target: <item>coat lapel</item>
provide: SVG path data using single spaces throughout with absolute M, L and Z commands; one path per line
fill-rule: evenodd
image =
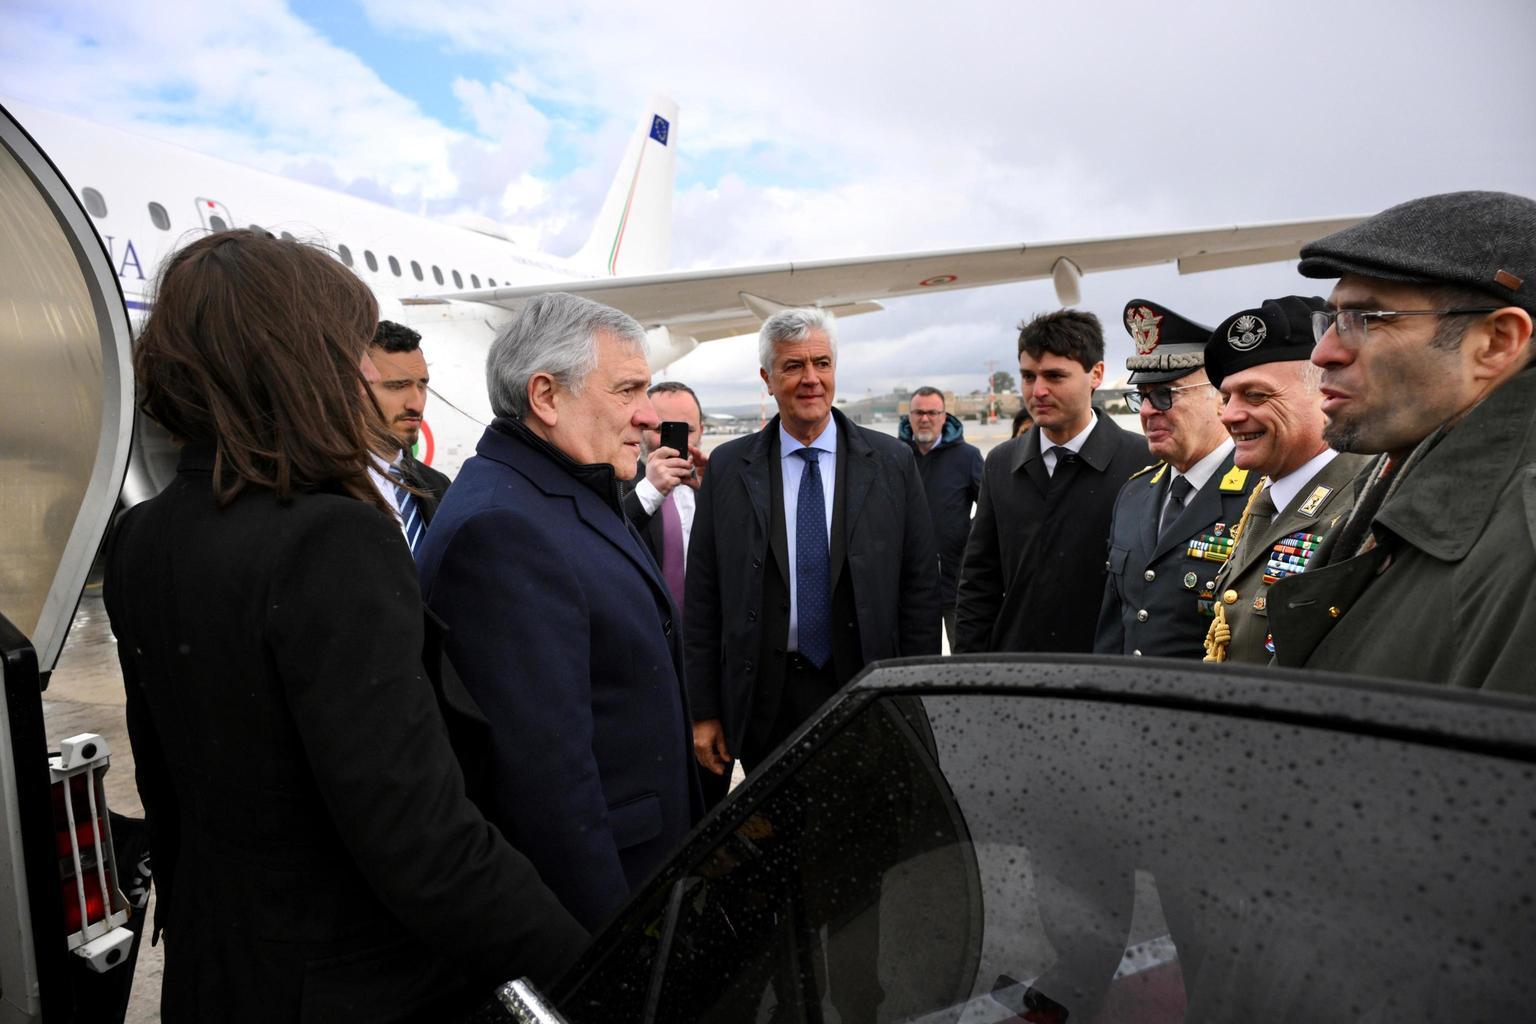
M 1159 520 L 1173 471 L 1171 467 L 1164 462 L 1149 478 L 1132 480 L 1127 486 L 1140 485 L 1151 490 L 1151 506 L 1148 514 L 1141 520 L 1142 550 L 1149 552 L 1148 562 L 1152 561 L 1157 543 Z
M 1042 435 L 1038 427 L 1031 428 L 1026 439 L 1017 445 L 1013 471 L 1016 475 L 1022 472 L 1025 477 L 1031 481 L 1042 497 L 1048 493 L 1051 476 L 1047 473 L 1042 456 Z
M 833 501 L 833 527 L 829 549 L 831 569 L 830 583 L 832 591 L 836 589 L 858 518 L 878 471 L 875 453 L 853 425 L 849 424 L 840 412 L 833 410 L 834 422 L 839 431 L 839 452 Z
M 595 491 L 572 476 L 549 456 L 524 442 L 508 436 L 493 428 L 488 428 L 477 447 L 477 453 L 507 466 L 525 477 L 546 495 L 568 498 L 582 522 L 616 548 L 640 569 L 652 586 L 669 603 L 671 599 L 669 591 L 660 575 L 656 560 L 645 548 L 643 540 L 621 510 L 606 505 Z
M 779 420 L 776 415 L 756 436 L 742 458 L 742 467 L 739 477 L 760 536 L 766 535 L 783 578 L 788 579 L 787 541 L 779 531 L 771 529 L 770 496 L 773 490 L 770 473 L 779 472 L 777 439 Z

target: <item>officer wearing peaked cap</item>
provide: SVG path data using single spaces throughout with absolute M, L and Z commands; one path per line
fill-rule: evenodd
M 1276 580 L 1304 572 L 1323 538 L 1353 507 L 1353 479 L 1368 460 L 1364 455 L 1334 453 L 1323 440 L 1324 417 L 1318 388 L 1319 372 L 1308 361 L 1314 345 L 1310 314 L 1327 308 L 1323 299 L 1287 296 L 1229 316 L 1210 336 L 1205 347 L 1205 371 L 1223 397 L 1221 420 L 1235 443 L 1235 465 L 1262 477 L 1232 535 L 1236 546 L 1215 577 L 1215 612 L 1206 641 L 1206 660 L 1268 664 L 1275 650 L 1268 626 L 1268 591 Z
M 1531 369 L 1533 317 L 1536 313 L 1536 200 L 1504 193 L 1460 192 L 1412 200 L 1301 248 L 1303 276 L 1338 279 L 1327 310 L 1313 315 L 1317 344 L 1310 360 L 1322 370 L 1326 441 L 1340 450 L 1374 455 L 1352 513 L 1332 534 L 1306 573 L 1276 582 L 1267 598 L 1277 663 L 1536 695 L 1536 403 L 1536 370 Z
M 1118 494 L 1111 525 L 1106 584 L 1095 639 L 1095 652 L 1199 658 L 1213 609 L 1215 575 L 1231 548 L 1230 528 L 1236 525 L 1258 476 L 1234 465 L 1233 444 L 1219 420 L 1218 396 L 1204 370 L 1205 347 L 1212 330 L 1149 300 L 1133 299 L 1125 308 L 1124 320 L 1137 352 L 1126 361 L 1135 390 L 1126 393 L 1127 402 L 1138 412 L 1152 455 L 1163 460 L 1132 476 Z

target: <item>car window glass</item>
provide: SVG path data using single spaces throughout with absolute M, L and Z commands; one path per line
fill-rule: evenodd
M 1122 1022 L 1277 1020 L 1519 1019 L 1536 998 L 1536 981 L 1521 958 L 1536 940 L 1536 853 L 1529 835 L 1536 816 L 1536 774 L 1527 762 L 1340 729 L 1208 711 L 1015 694 L 876 699 L 823 738 L 788 778 L 761 794 L 728 835 L 641 894 L 600 939 L 559 1000 L 573 1024 L 589 1021 L 913 1020 L 981 1022 L 1023 1019 Z

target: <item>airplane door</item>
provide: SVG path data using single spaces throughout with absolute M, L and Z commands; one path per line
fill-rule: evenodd
M 198 197 L 196 201 L 199 217 L 205 229 L 211 232 L 223 231 L 235 226 L 234 219 L 225 206 L 218 201 L 204 197 Z
M 90 220 L 55 168 L 4 107 L 0 107 L 0 367 L 0 634 L 5 697 L 0 703 L 0 1023 L 57 1019 L 70 1000 L 64 986 L 65 943 L 41 699 L 43 682 L 56 662 L 91 564 L 105 534 L 122 483 L 131 439 L 133 402 L 129 321 L 113 268 Z

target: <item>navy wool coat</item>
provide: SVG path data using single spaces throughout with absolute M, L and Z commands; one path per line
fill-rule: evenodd
M 606 467 L 580 467 L 517 423 L 500 422 L 486 431 L 439 508 L 418 553 L 423 597 L 448 628 L 445 652 L 492 727 L 493 819 L 530 859 L 565 906 L 590 929 L 602 924 L 688 833 L 698 808 L 675 611 L 654 560 L 619 509 L 616 483 Z

